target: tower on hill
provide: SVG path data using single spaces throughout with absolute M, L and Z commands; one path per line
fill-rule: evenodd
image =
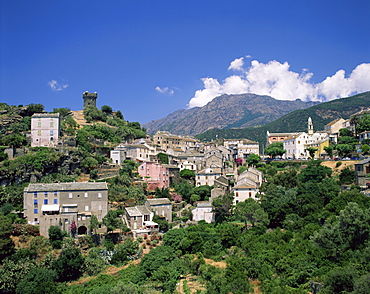
M 97 92 L 91 93 L 90 93 L 87 91 L 86 90 L 83 94 L 84 104 L 84 108 L 88 106 L 91 106 L 96 107 L 96 100 L 98 96 Z

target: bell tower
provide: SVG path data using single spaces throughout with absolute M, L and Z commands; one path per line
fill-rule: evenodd
M 309 135 L 313 135 L 314 134 L 314 130 L 312 120 L 310 116 L 308 119 L 308 133 Z
M 91 106 L 96 107 L 96 100 L 98 96 L 97 92 L 91 93 L 90 93 L 87 91 L 86 90 L 83 94 L 84 104 L 84 108 L 88 106 Z

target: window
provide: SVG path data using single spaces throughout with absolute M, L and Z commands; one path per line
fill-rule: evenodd
M 72 198 L 72 193 L 69 193 L 69 198 Z
M 38 136 L 41 136 L 41 130 L 38 130 Z
M 58 192 L 54 191 L 54 196 L 57 197 L 57 193 Z
M 99 205 L 98 207 L 98 211 L 99 209 L 101 212 L 102 208 L 102 205 Z
M 137 217 L 135 216 L 133 216 L 133 220 L 136 221 L 137 219 Z
M 64 209 L 65 212 L 69 212 L 69 208 L 67 207 L 65 208 Z
M 36 207 L 34 210 L 34 214 L 38 214 L 38 209 Z
M 34 198 L 37 198 L 37 192 L 34 192 Z
M 47 205 L 48 203 L 48 199 L 44 199 L 44 204 Z
M 144 215 L 144 221 L 149 221 L 149 215 Z
M 89 206 L 85 206 L 85 211 L 89 211 Z
M 54 122 L 50 122 L 50 127 L 54 127 Z
M 41 121 L 39 121 L 37 127 L 41 127 Z
M 102 198 L 102 193 L 98 193 L 98 198 Z
M 251 198 L 252 197 L 252 193 L 250 191 L 249 193 L 249 197 Z
M 34 204 L 38 205 L 36 204 L 38 204 L 38 200 L 36 199 L 34 199 Z
M 50 136 L 53 136 L 53 130 L 50 130 Z
M 37 222 L 38 220 L 38 218 L 34 218 L 34 221 Z
M 54 204 L 58 204 L 58 199 L 54 199 Z
M 88 193 L 86 191 L 84 194 L 84 197 L 88 197 Z
M 235 196 L 238 197 L 239 195 L 239 193 L 237 191 Z
M 48 192 L 44 192 L 44 196 L 47 197 L 48 197 Z

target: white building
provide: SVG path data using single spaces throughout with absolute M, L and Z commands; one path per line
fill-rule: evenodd
M 308 132 L 302 132 L 291 136 L 287 138 L 283 141 L 284 148 L 286 152 L 283 157 L 287 158 L 300 159 L 309 157 L 309 152 L 305 150 L 311 146 L 317 143 L 318 144 L 330 138 L 327 132 L 314 132 L 312 120 L 309 116 L 308 121 Z
M 208 223 L 212 223 L 215 222 L 215 213 L 213 212 L 213 208 L 212 204 L 208 201 L 201 201 L 197 202 L 197 207 L 192 210 L 193 220 L 194 221 L 199 221 L 203 220 Z

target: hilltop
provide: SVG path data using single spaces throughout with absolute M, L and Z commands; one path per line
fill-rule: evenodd
M 219 129 L 242 128 L 253 126 L 262 125 L 273 121 L 284 115 L 298 109 L 304 109 L 312 106 L 318 104 L 318 102 L 304 102 L 299 99 L 292 101 L 278 100 L 271 97 L 252 94 L 226 95 L 226 94 L 215 98 L 205 106 L 201 107 L 197 107 L 185 110 L 184 109 L 178 110 L 161 119 L 152 121 L 143 125 L 149 134 L 153 134 L 158 130 L 168 131 L 175 134 L 184 135 L 195 135 L 215 128 Z

